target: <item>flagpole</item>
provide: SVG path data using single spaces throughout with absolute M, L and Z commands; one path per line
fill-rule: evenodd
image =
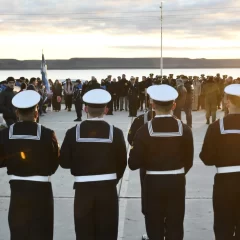
M 160 5 L 161 13 L 161 60 L 160 64 L 161 68 L 161 76 L 163 76 L 163 54 L 162 56 L 163 48 L 163 33 L 162 35 L 163 31 L 163 2 L 161 2 L 161 7 Z

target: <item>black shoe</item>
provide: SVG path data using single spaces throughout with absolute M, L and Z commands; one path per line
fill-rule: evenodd
M 142 240 L 149 240 L 149 236 L 148 238 L 147 234 L 145 234 L 142 236 Z
M 79 122 L 83 120 L 80 118 L 78 118 L 73 121 L 78 122 L 79 120 Z
M 210 120 L 208 118 L 206 124 L 209 125 L 210 124 Z
M 67 110 L 67 107 L 64 109 Z

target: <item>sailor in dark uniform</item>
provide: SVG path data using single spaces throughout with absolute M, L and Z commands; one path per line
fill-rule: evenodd
M 9 129 L 5 129 L 0 132 L 1 148 L 0 168 L 6 167 L 10 178 L 11 195 L 9 213 L 9 224 L 11 236 L 11 240 L 53 240 L 53 197 L 52 188 L 50 180 L 50 176 L 55 173 L 59 165 L 58 156 L 59 158 L 59 146 L 54 131 L 37 124 L 36 120 L 38 116 L 37 105 L 40 100 L 40 95 L 36 92 L 29 89 L 18 94 L 13 98 L 12 103 L 17 109 L 16 113 L 20 121 L 10 126 Z
M 208 129 L 205 137 L 200 157 L 206 166 L 216 166 L 217 170 L 215 177 L 213 192 L 214 225 L 215 239 L 218 240 L 223 240 L 240 239 L 240 184 L 239 186 L 240 178 L 240 155 L 239 151 L 240 133 L 240 84 L 233 84 L 226 87 L 224 91 L 227 95 L 228 99 L 227 105 L 229 110 L 229 115 L 211 124 Z M 235 238 L 233 237 L 235 233 Z
M 132 147 L 133 141 L 133 140 L 138 130 L 145 124 L 149 121 L 155 116 L 155 112 L 153 111 L 148 111 L 134 119 L 134 120 L 132 124 L 128 133 L 128 142 Z M 145 214 L 144 211 L 144 204 L 143 187 L 144 179 L 146 175 L 146 170 L 142 168 L 140 170 L 140 175 L 141 193 L 142 207 L 142 211 L 143 215 Z M 147 240 L 149 239 L 147 235 L 145 233 L 142 237 L 143 240 Z
M 175 104 L 174 100 L 177 98 L 178 94 L 176 90 L 170 86 L 166 85 L 151 86 L 147 91 L 153 101 L 153 108 L 156 113 L 156 117 L 138 130 L 134 139 L 132 148 L 130 152 L 129 162 L 129 166 L 131 170 L 142 168 L 147 170 L 143 188 L 145 217 L 147 233 L 150 240 L 163 240 L 164 236 L 169 240 L 183 240 L 183 225 L 185 210 L 185 174 L 191 169 L 193 162 L 193 139 L 191 129 L 179 120 L 172 116 L 172 112 L 175 108 Z
M 87 104 L 86 110 L 89 116 L 87 120 L 68 130 L 65 137 L 61 150 L 60 164 L 63 168 L 70 169 L 72 174 L 75 178 L 75 182 L 74 186 L 75 192 L 74 215 L 75 223 L 75 228 L 77 240 L 83 239 L 92 240 L 117 240 L 118 230 L 118 205 L 117 184 L 123 175 L 127 164 L 127 157 L 126 146 L 123 134 L 121 130 L 111 125 L 104 121 L 103 116 L 107 111 L 106 105 L 111 101 L 111 96 L 107 91 L 100 89 L 96 89 L 86 93 L 83 97 L 83 101 Z

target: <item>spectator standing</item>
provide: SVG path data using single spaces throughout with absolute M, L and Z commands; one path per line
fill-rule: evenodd
M 77 115 L 77 119 L 73 120 L 76 121 L 82 121 L 82 94 L 81 96 L 82 88 L 82 84 L 80 80 L 78 80 L 77 79 L 76 84 L 74 87 L 73 95 L 73 99 L 75 106 L 76 113 Z
M 57 112 L 59 112 L 61 110 L 61 106 L 62 90 L 62 86 L 59 81 L 60 80 L 56 80 L 54 84 L 52 89 L 53 93 L 52 101 L 53 105 L 53 110 Z
M 117 106 L 118 90 L 118 83 L 117 83 L 115 78 L 114 78 L 111 84 L 112 86 L 112 95 L 113 105 L 114 111 L 117 111 L 118 106 Z
M 73 90 L 73 85 L 70 79 L 67 79 L 67 81 L 65 85 L 64 86 L 64 92 L 65 96 L 66 106 L 69 112 L 70 111 L 71 111 L 72 106 Z
M 122 78 L 119 82 L 120 84 L 119 83 L 120 97 L 120 111 L 123 111 L 124 109 L 123 105 L 124 107 L 125 105 L 125 111 L 128 111 L 128 97 L 129 83 L 127 79 L 126 80 L 126 75 L 124 74 L 123 73 Z
M 210 124 L 210 116 L 212 116 L 212 123 L 216 121 L 216 115 L 218 100 L 219 94 L 219 90 L 218 86 L 214 81 L 212 76 L 210 76 L 207 81 L 205 85 L 203 87 L 203 93 L 205 97 L 206 118 L 207 121 L 206 124 Z
M 129 87 L 128 97 L 129 101 L 129 117 L 136 117 L 137 115 L 137 106 L 139 94 L 139 91 L 138 84 L 136 84 L 136 79 L 133 77 L 131 77 L 131 83 Z
M 6 122 L 7 125 L 9 126 L 16 122 L 17 122 L 17 117 L 16 115 L 14 106 L 12 104 L 12 100 L 15 95 L 14 89 L 15 83 L 15 79 L 12 77 L 8 77 L 7 82 L 7 88 L 3 91 L 1 92 L 0 97 L 0 112 L 3 113 L 3 117 Z
M 230 113 L 229 112 L 227 105 L 228 99 L 227 100 L 227 95 L 228 94 L 224 93 L 223 102 L 224 116 L 226 116 Z M 230 75 L 226 80 L 225 78 L 225 82 L 224 86 L 226 87 L 232 84 L 233 84 L 233 79 Z

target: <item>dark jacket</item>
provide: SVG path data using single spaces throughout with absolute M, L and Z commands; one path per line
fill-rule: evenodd
M 54 84 L 52 88 L 53 94 L 55 96 L 62 96 L 62 85 L 60 84 L 55 84 L 57 85 Z
M 13 123 L 17 121 L 17 117 L 16 115 L 14 106 L 12 104 L 12 100 L 15 95 L 14 90 L 8 87 L 2 93 L 1 91 L 0 98 L 0 112 L 3 113 L 3 117 L 7 123 L 9 122 Z

